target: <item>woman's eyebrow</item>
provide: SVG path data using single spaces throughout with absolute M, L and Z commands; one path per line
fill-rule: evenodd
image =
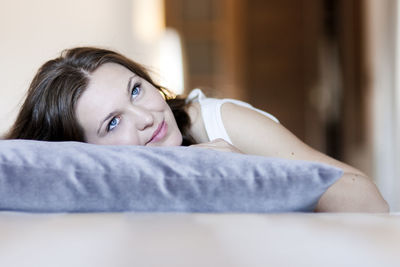
M 130 96 L 131 92 L 132 84 L 131 86 L 133 79 L 136 75 L 134 75 L 130 77 L 128 81 L 127 87 L 127 91 Z
M 116 112 L 111 112 L 101 121 L 98 128 L 97 133 L 97 134 L 99 137 L 100 133 L 102 126 L 106 121 L 110 119 L 118 113 Z M 135 74 L 129 78 L 127 85 L 127 90 L 129 96 L 131 94 L 131 90 L 133 78 L 135 78 L 136 74 Z

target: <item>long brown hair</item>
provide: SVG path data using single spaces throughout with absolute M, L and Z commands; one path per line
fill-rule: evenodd
M 143 66 L 120 54 L 114 51 L 99 48 L 89 47 L 79 47 L 65 50 L 64 50 L 58 58 L 46 62 L 38 71 L 32 81 L 28 90 L 26 98 L 22 106 L 15 122 L 5 137 L 7 139 L 25 139 L 49 141 L 76 141 L 85 142 L 84 132 L 82 128 L 78 123 L 75 114 L 75 106 L 77 101 L 89 84 L 89 75 L 102 65 L 106 63 L 114 63 L 122 65 L 137 75 L 146 80 L 159 90 L 164 96 L 171 108 L 183 136 L 184 144 L 189 144 L 194 142 L 188 133 L 190 123 L 190 119 L 185 110 L 186 101 L 182 98 L 176 98 L 166 89 L 155 83 Z

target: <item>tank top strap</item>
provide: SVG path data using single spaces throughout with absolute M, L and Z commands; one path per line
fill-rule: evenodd
M 232 144 L 232 142 L 224 126 L 222 119 L 221 112 L 221 108 L 222 104 L 228 102 L 243 106 L 261 113 L 279 124 L 279 121 L 275 117 L 268 113 L 261 110 L 255 108 L 249 104 L 242 101 L 237 100 L 233 99 L 225 99 L 207 98 L 204 94 L 200 89 L 194 89 L 188 96 L 186 102 L 197 102 L 200 104 L 202 116 L 207 134 L 210 141 L 219 138 L 221 138 L 228 142 Z

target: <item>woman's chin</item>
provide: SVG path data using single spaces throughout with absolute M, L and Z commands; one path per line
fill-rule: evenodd
M 167 140 L 166 140 L 165 144 L 162 145 L 165 146 L 181 146 L 183 141 L 182 135 L 179 133 L 180 134 L 176 134 L 172 136 L 169 136 L 171 137 Z
M 182 135 L 178 135 L 174 136 L 170 136 L 170 138 L 163 144 L 161 145 L 164 146 L 178 146 L 182 145 L 183 138 L 182 140 Z

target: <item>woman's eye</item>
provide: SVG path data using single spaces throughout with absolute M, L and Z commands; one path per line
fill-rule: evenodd
M 136 83 L 133 87 L 131 92 L 131 96 L 133 99 L 137 97 L 140 94 L 141 90 L 141 86 L 140 88 L 141 84 L 140 83 Z
M 111 131 L 118 125 L 120 121 L 120 117 L 114 117 L 109 123 L 107 129 L 107 131 Z

